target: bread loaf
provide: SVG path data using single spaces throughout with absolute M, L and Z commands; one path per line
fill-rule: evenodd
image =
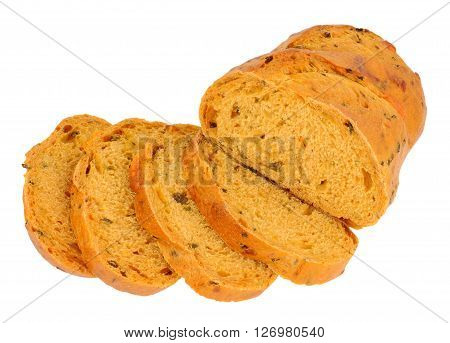
M 88 115 L 77 115 L 62 120 L 48 138 L 31 149 L 26 155 L 26 160 L 23 166 L 26 170 L 23 197 L 26 228 L 33 243 L 42 256 L 53 265 L 62 270 L 75 275 L 88 277 L 92 276 L 86 266 L 75 238 L 69 218 L 70 210 L 70 186 L 73 172 L 76 165 L 83 153 L 82 144 L 96 131 L 105 128 L 111 124 L 99 118 Z
M 185 156 L 185 169 L 189 177 L 189 194 L 210 224 L 231 248 L 247 257 L 267 263 L 277 274 L 296 283 L 309 285 L 323 283 L 340 275 L 356 249 L 358 241 L 354 234 L 340 221 L 327 215 L 304 203 L 270 181 L 229 158 L 217 145 L 212 144 L 199 133 Z
M 72 220 L 79 245 L 92 273 L 111 286 L 119 290 L 141 295 L 148 295 L 160 291 L 176 282 L 178 277 L 164 259 L 153 236 L 139 226 L 135 215 L 134 204 L 134 194 L 130 188 L 129 169 L 133 157 L 146 142 L 162 142 L 167 126 L 161 123 L 151 123 L 138 119 L 127 119 L 102 131 L 85 145 L 86 154 L 76 166 L 73 179 L 74 186 L 72 202 Z
M 238 301 L 255 297 L 264 291 L 275 279 L 275 273 L 262 263 L 249 259 L 230 249 L 208 224 L 187 194 L 185 179 L 182 172 L 182 155 L 192 137 L 200 128 L 189 125 L 175 125 L 167 129 L 163 145 L 147 144 L 143 152 L 135 157 L 130 170 L 132 186 L 136 193 L 135 207 L 138 220 L 153 236 L 157 237 L 159 246 L 165 258 L 176 272 L 183 277 L 189 286 L 198 293 L 208 298 L 223 301 Z
M 355 227 L 360 227 L 374 224 L 385 211 L 396 192 L 400 167 L 415 137 L 409 135 L 405 117 L 407 112 L 401 115 L 389 100 L 390 92 L 384 96 L 381 90 L 356 72 L 349 75 L 341 73 L 327 55 L 304 49 L 279 49 L 274 52 L 249 61 L 226 74 L 212 85 L 204 95 L 200 108 L 200 118 L 204 134 L 213 139 L 235 158 L 273 180 L 309 203 L 346 222 Z M 409 130 L 418 134 L 421 129 Z M 414 91 L 408 95 L 414 98 Z M 416 86 L 421 90 L 419 82 Z
M 346 25 L 324 25 L 313 27 L 292 35 L 271 52 L 253 59 L 232 69 L 209 87 L 202 98 L 200 109 L 201 129 L 191 125 L 168 125 L 130 118 L 114 125 L 93 116 L 82 115 L 65 118 L 47 139 L 30 150 L 23 165 L 26 170 L 23 196 L 26 225 L 30 238 L 43 257 L 56 267 L 71 274 L 88 277 L 96 276 L 118 290 L 140 295 L 149 295 L 165 289 L 182 277 L 191 288 L 202 296 L 221 301 L 239 301 L 254 297 L 266 290 L 278 275 L 295 283 L 309 285 L 325 283 L 341 275 L 357 248 L 358 240 L 348 226 L 359 228 L 375 224 L 393 201 L 398 187 L 400 169 L 405 158 L 422 133 L 426 116 L 426 105 L 419 75 L 411 70 L 397 53 L 393 45 L 370 31 Z

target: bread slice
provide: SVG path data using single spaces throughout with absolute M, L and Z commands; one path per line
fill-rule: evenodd
M 209 223 L 231 248 L 247 257 L 264 262 L 279 275 L 296 283 L 309 285 L 323 283 L 340 275 L 356 249 L 358 241 L 356 237 L 342 222 L 323 213 L 295 198 L 289 193 L 254 172 L 231 159 L 218 147 L 199 134 L 185 155 L 184 166 L 189 176 L 188 192 Z
M 327 70 L 329 63 L 320 56 L 296 49 L 290 49 L 270 53 L 250 61 L 226 74 L 209 88 L 203 97 L 200 109 L 200 117 L 204 134 L 213 139 L 235 158 L 273 180 L 307 202 L 336 217 L 341 218 L 354 227 L 360 227 L 374 224 L 382 215 L 394 197 L 398 184 L 398 174 L 402 163 L 409 149 L 405 124 L 393 107 L 362 84 Z
M 275 50 L 294 48 L 299 49 L 306 49 L 327 59 L 332 65 L 334 71 L 366 86 L 391 103 L 405 122 L 408 135 L 408 141 L 410 148 L 415 143 L 423 131 L 426 115 L 426 105 L 419 75 L 411 70 L 397 53 L 393 45 L 367 29 L 356 28 L 348 25 L 322 25 L 313 27 L 292 35 Z
M 221 301 L 239 301 L 255 297 L 264 291 L 276 278 L 275 273 L 264 264 L 245 257 L 227 247 L 220 237 L 207 223 L 187 194 L 185 178 L 182 173 L 182 155 L 192 137 L 200 128 L 189 125 L 174 125 L 167 130 L 164 145 L 147 144 L 144 151 L 135 157 L 130 171 L 132 186 L 136 193 L 135 207 L 138 220 L 151 234 L 157 237 L 159 246 L 165 258 L 177 273 L 185 278 L 188 285 L 199 294 L 209 298 Z
M 91 277 L 92 275 L 88 270 L 83 259 L 75 238 L 69 218 L 70 208 L 70 187 L 72 174 L 76 165 L 83 153 L 82 145 L 94 132 L 111 125 L 102 119 L 88 115 L 77 115 L 62 120 L 48 138 L 31 149 L 26 155 L 26 160 L 23 165 L 26 170 L 23 198 L 26 228 L 33 243 L 42 256 L 53 265 L 66 272 L 80 276 Z
M 72 201 L 72 220 L 81 250 L 91 271 L 105 283 L 119 290 L 140 295 L 149 295 L 164 289 L 177 281 L 178 277 L 163 258 L 153 236 L 139 226 L 135 215 L 134 204 L 135 196 L 130 187 L 128 174 L 133 155 L 148 142 L 163 142 L 166 125 L 156 122 L 152 123 L 139 119 L 127 119 L 102 131 L 85 145 L 86 156 L 81 159 L 76 168 L 73 179 L 74 187 Z

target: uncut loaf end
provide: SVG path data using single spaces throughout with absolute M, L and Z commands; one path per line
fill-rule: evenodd
M 425 111 L 420 81 L 414 73 L 405 73 L 416 86 L 404 88 L 406 95 L 400 96 L 393 79 L 380 79 L 381 85 L 367 77 L 368 73 L 382 77 L 391 74 L 391 65 L 381 69 L 351 69 L 347 63 L 363 53 L 358 49 L 351 50 L 352 44 L 359 47 L 357 40 L 345 39 L 342 50 L 319 52 L 299 44 L 292 48 L 290 43 L 283 48 L 251 60 L 232 70 L 214 83 L 204 94 L 200 108 L 200 117 L 203 133 L 214 140 L 234 158 L 254 169 L 307 202 L 356 228 L 375 224 L 383 214 L 394 197 L 398 186 L 398 177 L 401 165 L 410 148 L 422 131 Z M 317 35 L 317 40 L 328 42 L 334 36 Z M 407 68 L 399 58 L 386 48 L 403 69 Z M 378 58 L 377 63 L 383 65 L 388 57 Z M 299 33 L 296 40 L 303 36 Z

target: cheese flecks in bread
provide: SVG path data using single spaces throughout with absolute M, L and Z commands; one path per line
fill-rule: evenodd
M 183 277 L 189 286 L 199 294 L 209 298 L 221 301 L 236 301 L 245 300 L 259 295 L 272 283 L 277 275 L 264 264 L 250 259 L 229 248 L 220 237 L 207 223 L 187 193 L 186 183 L 182 170 L 182 156 L 193 135 L 198 131 L 198 127 L 187 125 L 175 125 L 167 129 L 164 145 L 147 144 L 145 150 L 136 156 L 131 169 L 131 181 L 136 192 L 135 206 L 139 222 L 155 237 L 165 258 L 176 272 Z
M 164 259 L 153 236 L 138 224 L 135 214 L 134 205 L 135 193 L 130 189 L 129 170 L 133 156 L 148 142 L 163 142 L 167 125 L 155 122 L 150 123 L 140 119 L 127 119 L 102 131 L 85 145 L 86 156 L 81 159 L 76 168 L 73 179 L 74 187 L 74 196 L 72 200 L 72 220 L 80 247 L 91 271 L 104 282 L 119 290 L 140 295 L 148 295 L 163 290 L 177 281 L 178 276 L 170 267 Z
M 48 138 L 31 149 L 26 155 L 26 160 L 23 165 L 26 170 L 23 197 L 26 226 L 30 237 L 35 246 L 44 258 L 59 269 L 78 276 L 92 277 L 84 261 L 70 222 L 70 200 L 71 196 L 70 187 L 72 180 L 72 175 L 76 165 L 83 154 L 83 144 L 97 131 L 109 126 L 110 124 L 102 119 L 88 115 L 76 115 L 62 120 Z
M 193 142 L 185 156 L 185 167 L 189 172 L 189 193 L 202 214 L 206 217 L 210 225 L 227 243 L 231 248 L 247 257 L 267 263 L 269 267 L 281 276 L 299 284 L 321 284 L 340 275 L 357 247 L 357 238 L 342 222 L 321 212 L 297 199 L 265 178 L 231 159 L 218 147 L 199 134 Z

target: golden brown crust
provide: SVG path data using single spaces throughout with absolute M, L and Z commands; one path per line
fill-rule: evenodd
M 36 228 L 31 225 L 27 220 L 25 224 L 29 236 L 33 244 L 43 258 L 56 268 L 73 275 L 83 277 L 94 277 L 87 267 L 82 257 L 80 257 L 80 266 L 74 269 L 72 266 L 66 266 L 66 264 L 61 263 L 61 261 L 55 258 L 54 255 L 49 252 L 47 247 L 39 240 Z M 24 201 L 25 217 L 30 211 L 28 201 Z
M 308 261 L 298 255 L 289 253 L 265 242 L 254 235 L 253 231 L 244 225 L 232 215 L 223 199 L 219 188 L 216 184 L 198 182 L 198 179 L 209 180 L 211 176 L 203 175 L 198 178 L 194 176 L 189 179 L 188 190 L 189 194 L 211 226 L 233 250 L 238 251 L 250 258 L 264 262 L 276 272 L 296 283 L 310 285 L 323 283 L 333 279 L 342 274 L 353 253 L 349 251 L 347 258 L 336 263 L 328 264 Z M 184 157 L 185 168 L 191 168 L 197 172 L 201 172 L 199 156 L 199 141 L 203 140 L 200 133 L 193 141 Z M 245 232 L 245 244 L 252 247 L 250 251 L 242 250 L 242 232 Z M 345 226 L 346 233 L 353 239 L 356 248 L 358 238 Z
M 58 238 L 61 242 L 52 240 L 48 241 L 41 239 L 45 231 L 50 230 L 49 226 L 43 227 L 43 218 L 37 218 L 41 215 L 35 211 L 36 203 L 35 194 L 32 189 L 34 181 L 32 181 L 36 175 L 39 163 L 42 164 L 41 159 L 48 154 L 48 151 L 56 145 L 61 136 L 68 135 L 71 137 L 73 142 L 77 142 L 73 136 L 70 136 L 73 130 L 81 130 L 81 126 L 86 126 L 88 131 L 103 128 L 111 124 L 100 118 L 85 114 L 86 115 L 77 115 L 66 118 L 60 122 L 50 136 L 41 143 L 33 147 L 26 155 L 26 160 L 23 166 L 27 168 L 23 193 L 24 214 L 26 219 L 25 225 L 30 238 L 39 253 L 51 264 L 57 268 L 73 275 L 85 277 L 93 277 L 92 273 L 87 268 L 72 231 L 72 227 L 69 222 L 65 227 L 63 221 L 59 222 L 60 227 L 52 231 L 53 238 Z M 68 178 L 66 184 L 60 192 L 64 194 L 68 201 L 71 180 Z M 70 251 L 62 246 L 58 247 L 60 251 L 55 252 L 55 247 L 51 244 L 61 245 L 64 242 L 70 246 Z M 65 239 L 62 235 L 69 236 Z M 87 135 L 83 131 L 81 135 Z M 68 238 L 71 241 L 65 242 Z M 69 174 L 73 171 L 69 169 Z M 52 216 L 57 214 L 51 213 Z
M 174 242 L 172 238 L 168 236 L 162 228 L 157 218 L 151 205 L 152 201 L 151 196 L 155 196 L 152 186 L 148 186 L 145 175 L 144 164 L 140 162 L 145 160 L 146 156 L 150 156 L 153 147 L 148 143 L 143 151 L 142 149 L 134 158 L 130 168 L 130 181 L 132 189 L 136 192 L 135 203 L 136 214 L 139 224 L 156 237 L 159 247 L 162 252 L 165 259 L 174 269 L 179 275 L 183 276 L 187 284 L 199 294 L 207 298 L 222 301 L 240 301 L 249 299 L 260 295 L 276 277 L 275 274 L 266 287 L 251 289 L 237 285 L 233 285 L 225 283 L 220 284 L 214 281 L 192 252 L 190 252 L 183 246 Z M 191 134 L 200 129 L 198 127 L 190 126 L 181 126 L 175 125 L 170 129 L 183 131 L 187 134 Z
M 165 258 L 172 267 L 184 277 L 186 282 L 199 294 L 207 298 L 225 302 L 234 302 L 246 300 L 256 297 L 263 293 L 266 289 L 266 287 L 257 289 L 253 289 L 232 287 L 224 284 L 220 285 L 216 284 L 198 263 L 198 261 L 190 254 L 185 251 L 185 249 L 179 249 L 160 241 L 160 248 Z M 273 282 L 275 279 L 275 274 L 272 280 Z
M 361 79 L 362 83 L 374 90 L 378 90 L 379 95 L 391 103 L 405 122 L 408 133 L 408 144 L 411 148 L 422 133 L 426 117 L 426 105 L 419 75 L 411 70 L 396 52 L 395 46 L 366 29 L 360 29 L 345 25 L 321 25 L 312 27 L 292 35 L 277 47 L 274 51 L 293 48 L 314 50 L 314 53 L 327 59 L 334 67 L 337 72 L 346 77 Z
M 104 254 L 107 249 L 118 242 L 113 242 L 105 249 L 101 249 L 94 234 L 97 225 L 92 219 L 90 211 L 86 204 L 86 195 L 81 188 L 83 184 L 83 179 L 86 175 L 85 172 L 90 164 L 90 158 L 89 154 L 91 150 L 95 150 L 96 139 L 92 139 L 86 146 L 85 149 L 88 153 L 78 163 L 73 176 L 73 190 L 71 218 L 79 244 L 89 268 L 93 274 L 100 278 L 102 281 L 118 290 L 138 295 L 150 295 L 163 290 L 178 280 L 170 271 L 171 282 L 167 281 L 163 286 L 156 283 L 145 282 L 141 280 L 131 280 L 108 266 Z M 147 128 L 156 127 L 166 127 L 161 123 L 148 123 L 143 120 L 134 118 L 125 120 L 115 125 L 107 132 L 103 132 L 102 135 L 109 134 L 111 130 L 126 130 L 132 127 L 141 125 Z

